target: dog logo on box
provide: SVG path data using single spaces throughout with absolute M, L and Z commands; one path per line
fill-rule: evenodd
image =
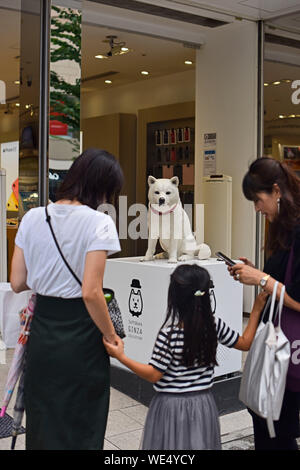
M 140 281 L 137 279 L 133 279 L 131 285 L 131 289 L 129 299 L 129 310 L 133 317 L 134 316 L 138 317 L 142 314 L 143 308 L 143 301 L 141 293 L 141 288 Z

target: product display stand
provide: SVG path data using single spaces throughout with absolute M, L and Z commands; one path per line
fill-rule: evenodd
M 141 262 L 139 258 L 120 258 L 107 260 L 103 287 L 112 288 L 115 292 L 123 317 L 126 335 L 124 342 L 126 354 L 131 358 L 145 363 L 149 361 L 157 334 L 166 316 L 168 287 L 170 280 L 170 275 L 177 265 L 168 263 L 167 260 L 157 260 L 149 262 Z M 216 307 L 215 314 L 223 319 L 231 327 L 240 333 L 242 332 L 242 312 L 243 286 L 232 279 L 227 270 L 225 263 L 212 258 L 204 261 L 193 260 L 188 263 L 196 263 L 208 270 L 213 281 L 214 287 L 211 291 L 212 308 Z M 215 377 L 224 380 L 240 371 L 242 366 L 242 353 L 235 349 L 231 349 L 219 344 L 217 355 L 219 365 L 215 369 Z M 126 386 L 127 391 L 129 386 L 137 381 L 130 372 L 115 359 L 111 359 L 113 380 L 130 374 L 129 382 Z M 121 369 L 125 374 L 120 374 Z

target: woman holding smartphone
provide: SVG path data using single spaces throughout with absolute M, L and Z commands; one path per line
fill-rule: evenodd
M 269 227 L 267 240 L 266 261 L 263 271 L 259 270 L 245 256 L 239 259 L 244 262 L 228 267 L 230 274 L 238 281 L 244 284 L 260 286 L 266 293 L 272 294 L 274 283 L 279 280 L 277 299 L 279 299 L 282 285 L 286 285 L 286 291 L 284 297 L 284 309 L 282 319 L 282 328 L 291 345 L 291 360 L 287 377 L 287 381 L 280 419 L 275 424 L 276 438 L 270 439 L 265 420 L 250 412 L 253 419 L 255 442 L 255 449 L 297 450 L 296 438 L 300 436 L 299 415 L 300 387 L 300 262 L 300 180 L 293 171 L 285 165 L 274 159 L 267 157 L 262 157 L 253 162 L 243 180 L 243 193 L 247 199 L 254 202 L 255 211 L 265 215 L 269 223 Z

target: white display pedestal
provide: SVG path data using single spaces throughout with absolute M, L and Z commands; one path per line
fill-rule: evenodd
M 119 258 L 107 260 L 104 279 L 104 287 L 113 289 L 122 313 L 126 335 L 124 341 L 126 354 L 131 358 L 144 363 L 149 361 L 157 334 L 166 316 L 167 302 L 167 296 L 171 272 L 179 265 L 170 264 L 165 260 L 157 260 L 149 262 L 140 262 L 140 258 Z M 214 259 L 202 261 L 197 259 L 187 262 L 197 264 L 207 269 L 213 281 L 216 301 L 216 315 L 220 317 L 231 327 L 240 333 L 242 332 L 242 312 L 243 286 L 229 275 L 225 263 Z M 239 371 L 242 364 L 242 355 L 240 351 L 219 345 L 218 349 L 217 360 L 219 364 L 215 369 L 215 376 L 221 376 Z M 112 359 L 112 364 L 124 368 L 117 360 Z

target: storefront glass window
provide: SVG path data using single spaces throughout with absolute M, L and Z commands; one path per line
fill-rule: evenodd
M 82 26 L 81 99 L 80 103 L 82 146 L 83 150 L 92 147 L 105 149 L 118 158 L 125 174 L 125 183 L 120 201 L 118 226 L 122 248 L 121 256 L 131 256 L 145 252 L 147 241 L 147 226 L 141 214 L 133 206 L 138 203 L 147 208 L 148 176 L 152 175 L 158 178 L 179 176 L 182 202 L 188 204 L 192 207 L 194 199 L 195 86 L 195 47 L 184 47 L 182 42 L 150 36 L 108 25 L 104 26 L 103 12 L 108 15 L 108 7 L 84 0 L 82 10 Z M 125 11 L 124 15 L 135 17 L 134 13 Z
M 300 43 L 300 33 L 295 30 L 296 23 L 293 16 L 276 21 L 272 24 L 267 24 L 265 28 L 265 49 L 264 72 L 264 154 L 286 163 L 300 176 L 300 57 L 299 53 Z M 266 227 L 262 225 L 262 247 L 266 244 L 267 222 Z
M 0 165 L 1 169 L 0 182 L 0 202 L 1 206 L 0 213 L 0 227 L 1 231 L 0 238 L 0 281 L 7 281 L 6 275 L 9 271 L 15 236 L 18 223 L 18 209 L 19 203 L 18 199 L 19 173 L 19 114 L 22 112 L 20 104 L 20 82 L 21 78 L 20 69 L 20 32 L 21 16 L 18 3 L 16 2 L 11 6 L 11 2 L 0 0 L 0 40 L 1 44 L 0 53 Z M 8 243 L 6 247 L 6 240 Z

